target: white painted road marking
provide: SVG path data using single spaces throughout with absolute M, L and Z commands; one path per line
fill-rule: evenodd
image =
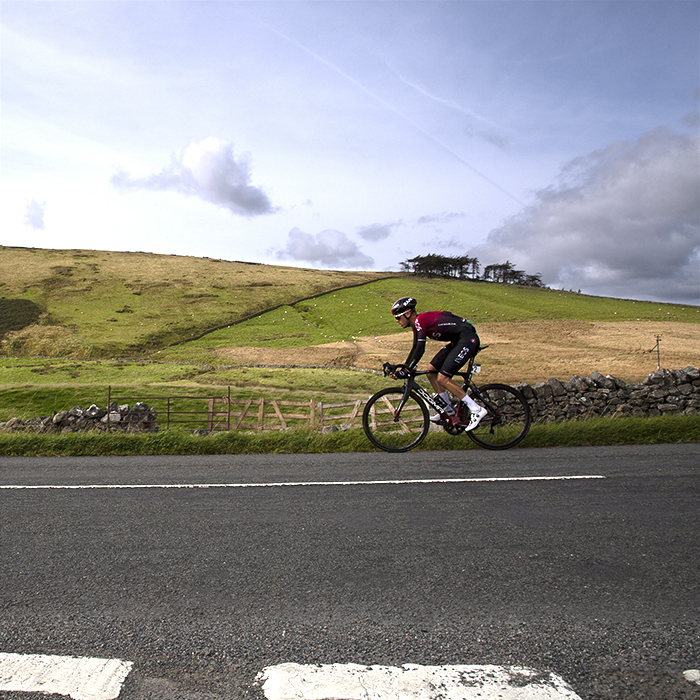
M 56 484 L 34 485 L 0 485 L 0 490 L 31 490 L 44 489 L 67 490 L 114 489 L 174 489 L 233 488 L 297 487 L 355 486 L 372 485 L 444 484 L 455 483 L 545 481 L 605 479 L 603 475 L 574 475 L 572 476 L 541 476 L 519 477 L 445 478 L 392 480 L 354 481 L 285 482 L 235 483 L 154 484 Z
M 700 685 L 700 670 L 694 669 L 684 671 L 683 675 L 689 682 L 694 683 Z
M 406 664 L 401 667 L 338 664 L 315 666 L 287 663 L 265 668 L 258 678 L 264 681 L 263 690 L 267 700 L 322 700 L 339 697 L 345 700 L 428 700 L 432 698 L 448 700 L 582 700 L 559 676 L 552 673 L 541 673 L 529 668 L 487 665 L 425 666 Z
M 113 700 L 118 697 L 123 683 L 132 668 L 132 662 L 113 659 L 43 655 L 28 655 L 9 653 L 0 653 L 0 691 L 36 692 L 65 695 L 76 700 Z

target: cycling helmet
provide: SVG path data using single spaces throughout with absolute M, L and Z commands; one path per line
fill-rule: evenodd
M 410 310 L 415 310 L 417 302 L 415 298 L 409 297 L 401 298 L 394 303 L 392 307 L 392 313 L 394 316 L 398 316 Z

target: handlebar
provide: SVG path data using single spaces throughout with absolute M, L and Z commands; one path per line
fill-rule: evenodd
M 389 363 L 383 363 L 384 376 L 388 376 L 393 373 L 394 373 L 399 369 L 405 369 L 409 371 L 409 376 L 413 377 L 428 374 L 432 373 L 426 370 L 419 371 L 415 368 L 411 369 L 405 364 L 402 363 L 393 365 Z
M 406 368 L 406 364 L 399 364 L 393 365 L 389 363 L 383 363 L 383 373 L 385 377 L 386 377 L 393 373 L 400 368 Z

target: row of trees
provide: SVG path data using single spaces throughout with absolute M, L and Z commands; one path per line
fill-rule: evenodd
M 510 261 L 500 264 L 487 265 L 481 272 L 481 265 L 477 257 L 465 256 L 446 256 L 435 254 L 429 254 L 424 256 L 417 256 L 400 263 L 402 270 L 411 273 L 455 278 L 461 279 L 491 281 L 496 282 L 536 287 L 544 287 L 540 274 L 529 274 L 521 270 L 516 270 L 514 265 Z

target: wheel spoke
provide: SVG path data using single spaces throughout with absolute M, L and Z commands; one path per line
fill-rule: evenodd
M 512 387 L 502 384 L 491 384 L 480 388 L 477 393 L 481 395 L 481 403 L 487 407 L 489 413 L 476 428 L 468 433 L 470 438 L 477 444 L 488 449 L 506 449 L 512 447 L 520 442 L 528 432 L 531 418 L 527 401 L 521 393 Z M 474 398 L 479 399 L 478 395 Z
M 370 398 L 363 412 L 363 427 L 367 436 L 373 444 L 383 450 L 395 452 L 407 451 L 417 446 L 425 437 L 429 429 L 428 412 L 427 408 L 421 399 L 412 392 L 403 406 L 401 406 L 404 394 L 403 390 L 398 388 L 389 388 L 381 391 Z M 401 405 L 400 415 L 396 420 L 396 413 Z

